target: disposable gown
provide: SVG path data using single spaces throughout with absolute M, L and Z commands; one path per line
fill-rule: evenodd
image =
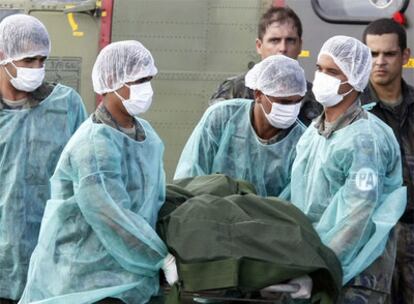
M 154 230 L 158 212 L 165 199 L 165 176 L 162 163 L 162 158 L 164 147 L 159 137 L 147 122 L 137 118 L 146 132 L 146 140 L 139 142 L 107 125 L 94 123 L 90 117 L 79 129 L 71 139 L 63 152 L 51 181 L 52 189 L 52 197 L 47 203 L 37 246 L 31 258 L 27 284 L 20 303 L 29 303 L 42 300 L 41 303 L 72 304 L 92 303 L 102 298 L 113 297 L 121 299 L 126 303 L 144 303 L 159 290 L 158 272 L 167 253 L 167 248 Z
M 260 142 L 251 124 L 250 113 L 252 104 L 252 100 L 235 99 L 211 106 L 206 112 L 196 127 L 185 146 L 180 158 L 175 174 L 174 179 L 217 173 L 223 173 L 235 178 L 246 180 L 255 185 L 257 193 L 262 196 L 276 196 L 287 198 L 289 187 L 291 167 L 295 156 L 295 145 L 304 131 L 304 127 L 298 123 L 293 126 L 288 135 L 278 142 L 268 145 Z
M 402 186 L 402 172 L 399 146 L 390 128 L 373 115 L 368 114 L 368 118 L 358 120 L 346 127 L 337 131 L 328 139 L 320 135 L 312 124 L 304 134 L 297 145 L 297 156 L 292 167 L 291 194 L 291 201 L 309 217 L 324 244 L 331 248 L 337 255 L 343 267 L 343 280 L 344 284 L 362 271 L 381 255 L 385 247 L 389 233 L 404 211 L 406 203 L 406 188 Z
M 41 221 L 46 201 L 50 198 L 50 187 L 49 180 L 53 173 L 57 162 L 64 147 L 79 125 L 86 119 L 87 115 L 80 97 L 73 89 L 58 84 L 47 98 L 42 101 L 38 106 L 29 109 L 11 110 L 6 109 L 0 110 L 0 298 L 18 299 L 24 288 L 30 256 L 37 242 Z

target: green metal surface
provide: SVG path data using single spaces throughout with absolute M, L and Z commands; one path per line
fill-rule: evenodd
M 112 41 L 131 39 L 139 40 L 152 52 L 159 72 L 153 82 L 155 94 L 152 107 L 145 116 L 155 128 L 165 143 L 165 167 L 168 180 L 172 178 L 179 156 L 188 137 L 208 105 L 208 101 L 218 84 L 226 78 L 246 71 L 249 62 L 259 60 L 255 50 L 255 42 L 258 19 L 270 1 L 244 0 L 171 0 L 167 1 L 151 0 L 115 0 L 112 31 Z

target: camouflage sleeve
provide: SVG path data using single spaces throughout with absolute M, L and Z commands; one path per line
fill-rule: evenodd
M 230 78 L 225 80 L 225 81 L 221 83 L 216 91 L 211 97 L 209 103 L 211 105 L 219 101 L 230 99 L 234 99 L 234 82 L 232 78 Z
M 223 100 L 240 98 L 247 99 L 253 99 L 254 97 L 253 91 L 245 86 L 244 77 L 245 79 L 245 73 L 243 74 L 226 79 L 223 83 L 221 83 L 217 90 L 210 99 L 209 104 L 211 105 L 219 101 L 223 101 Z

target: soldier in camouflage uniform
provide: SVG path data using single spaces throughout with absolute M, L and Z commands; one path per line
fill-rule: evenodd
M 258 37 L 256 40 L 256 49 L 262 60 L 271 55 L 281 54 L 296 59 L 300 55 L 302 44 L 302 25 L 300 20 L 294 11 L 287 7 L 272 7 L 261 17 L 258 28 Z M 246 87 L 244 78 L 246 73 L 226 79 L 212 96 L 210 100 L 210 105 L 223 100 L 239 98 L 254 99 L 253 91 Z M 317 117 L 322 111 L 322 106 L 316 102 L 311 91 L 311 83 L 307 83 L 307 93 L 302 102 L 302 107 L 298 118 L 306 125 L 309 125 L 313 118 Z
M 362 39 L 372 51 L 373 59 L 373 65 L 369 84 L 361 96 L 362 104 L 376 103 L 370 111 L 377 116 L 391 127 L 400 145 L 403 165 L 403 179 L 408 192 L 407 208 L 397 226 L 398 241 L 397 246 L 397 255 L 392 286 L 392 303 L 414 303 L 414 169 L 414 88 L 406 83 L 402 77 L 402 66 L 408 62 L 410 55 L 410 51 L 407 47 L 405 28 L 390 19 L 379 19 L 367 26 Z M 391 286 L 391 278 L 381 278 L 387 282 L 388 292 Z M 379 269 L 378 273 L 384 270 Z

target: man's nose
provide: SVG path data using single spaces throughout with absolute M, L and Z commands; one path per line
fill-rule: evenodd
M 279 51 L 281 54 L 285 54 L 287 51 L 287 44 L 286 40 L 282 39 L 279 44 Z
M 384 54 L 378 54 L 378 56 L 374 59 L 374 63 L 377 65 L 382 65 L 386 64 L 386 62 Z

